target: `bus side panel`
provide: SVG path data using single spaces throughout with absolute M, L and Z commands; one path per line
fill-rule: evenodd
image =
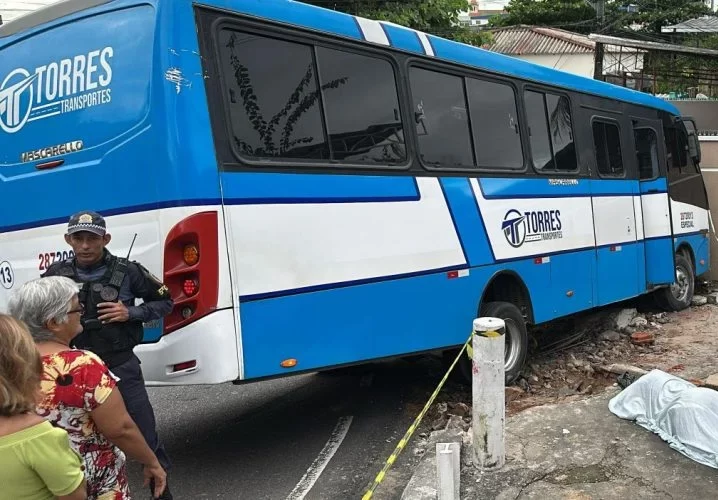
M 527 287 L 537 293 L 532 295 L 535 307 L 545 310 L 550 309 L 550 297 L 541 293 L 549 276 L 537 273 L 531 259 L 500 266 L 486 266 L 469 270 L 454 278 L 446 272 L 323 290 L 307 293 L 257 300 L 242 301 L 240 308 L 243 333 L 245 378 L 250 378 L 288 374 L 295 371 L 314 370 L 341 364 L 358 362 L 463 344 L 469 336 L 482 291 L 495 272 L 509 270 L 526 278 Z M 281 368 L 280 361 L 294 357 L 298 362 L 295 368 Z

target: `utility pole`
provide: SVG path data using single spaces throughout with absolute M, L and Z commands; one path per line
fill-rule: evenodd
M 604 44 L 597 41 L 595 43 L 594 66 L 594 79 L 604 81 L 603 72 L 604 50 Z M 605 26 L 605 0 L 596 0 L 595 4 L 597 23 L 599 28 L 598 32 L 600 33 L 602 28 Z

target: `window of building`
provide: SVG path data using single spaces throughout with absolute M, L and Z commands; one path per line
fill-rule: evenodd
M 570 103 L 566 97 L 549 93 L 530 91 L 525 91 L 524 98 L 529 128 L 531 149 L 534 167 L 541 171 L 576 171 L 577 165 L 574 140 L 572 130 L 572 121 Z
M 639 128 L 634 130 L 634 134 L 638 167 L 639 167 L 639 178 L 642 180 L 653 179 L 659 175 L 659 165 L 656 133 L 653 129 L 647 128 Z
M 520 169 L 524 163 L 514 89 L 510 85 L 488 81 L 469 78 L 467 82 L 467 90 L 476 158 L 476 163 L 479 167 L 503 169 Z
M 603 176 L 622 176 L 624 172 L 620 140 L 620 132 L 619 128 L 616 124 L 600 121 L 594 121 L 592 125 L 594 142 L 594 148 L 597 167 L 599 174 Z
M 429 70 L 412 67 L 410 71 L 410 81 L 419 146 L 419 154 L 425 164 L 433 167 L 456 168 L 473 168 L 474 163 L 463 78 Z

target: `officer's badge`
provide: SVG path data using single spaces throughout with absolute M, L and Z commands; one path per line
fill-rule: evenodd
M 89 214 L 82 214 L 78 219 L 78 223 L 83 224 L 92 224 L 93 222 L 93 217 Z
M 101 289 L 100 295 L 102 299 L 108 302 L 112 302 L 116 300 L 118 296 L 118 290 L 110 286 L 106 286 Z
M 165 285 L 162 285 L 157 291 L 157 293 L 158 295 L 163 296 L 169 292 L 169 288 Z

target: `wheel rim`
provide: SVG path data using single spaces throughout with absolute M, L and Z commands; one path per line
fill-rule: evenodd
M 519 326 L 517 325 L 515 321 L 509 318 L 504 318 L 505 326 L 505 369 L 508 370 L 512 368 L 518 361 L 520 355 L 521 343 L 521 334 Z
M 675 282 L 671 286 L 671 293 L 676 300 L 683 303 L 686 301 L 689 291 L 690 283 L 690 279 L 688 274 L 686 270 L 681 266 L 676 266 L 676 275 Z

